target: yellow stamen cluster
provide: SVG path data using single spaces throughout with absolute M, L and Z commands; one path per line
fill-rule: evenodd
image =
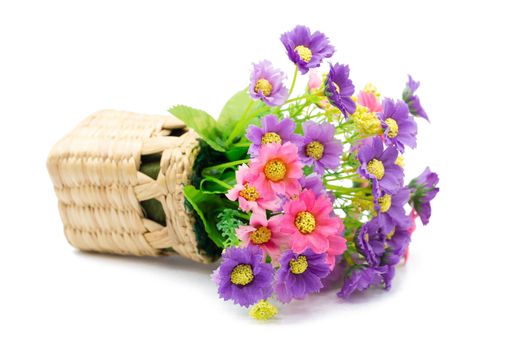
M 272 234 L 271 230 L 266 227 L 262 226 L 258 227 L 255 231 L 251 232 L 250 237 L 251 242 L 255 244 L 262 244 L 267 243 L 270 239 Z
M 385 171 L 383 163 L 380 160 L 376 159 L 372 159 L 367 165 L 367 169 L 369 173 L 373 175 L 377 180 L 381 180 L 384 176 Z
M 378 203 L 380 207 L 380 211 L 383 213 L 387 212 L 390 209 L 391 205 L 391 195 L 385 194 L 385 195 L 379 198 L 378 199 Z
M 275 182 L 280 181 L 285 178 L 287 171 L 286 165 L 280 160 L 278 159 L 273 159 L 266 163 L 265 168 L 264 166 L 264 171 L 266 178 L 270 180 Z
M 244 286 L 248 284 L 253 281 L 254 277 L 252 268 L 250 265 L 244 264 L 238 264 L 233 270 L 230 276 L 230 279 L 232 283 L 236 285 L 240 285 Z
M 267 301 L 265 300 L 261 300 L 250 309 L 249 314 L 251 317 L 257 320 L 267 320 L 273 318 L 278 312 L 278 308 L 273 305 Z
M 389 138 L 393 138 L 397 136 L 399 131 L 398 125 L 396 121 L 395 120 L 391 118 L 387 118 L 385 121 L 386 125 L 387 123 L 388 129 L 387 135 Z
M 306 154 L 307 156 L 316 160 L 320 160 L 323 156 L 324 152 L 324 145 L 317 141 L 313 141 L 309 143 L 308 143 L 306 147 Z
M 357 104 L 356 107 L 356 111 L 351 116 L 359 132 L 365 136 L 370 136 L 379 135 L 382 131 L 381 123 L 379 119 L 375 113 L 369 111 L 367 107 Z
M 272 85 L 271 84 L 267 79 L 262 78 L 258 80 L 257 81 L 254 88 L 254 89 L 256 93 L 263 92 L 261 93 L 265 96 L 269 96 L 271 93 L 273 89 Z
M 264 134 L 261 140 L 261 143 L 264 144 L 268 144 L 273 143 L 282 144 L 282 140 L 279 134 L 278 134 L 274 132 L 269 132 L 265 134 Z
M 371 83 L 367 83 L 364 88 L 364 91 L 368 93 L 372 93 L 377 96 L 375 97 L 380 97 L 380 94 L 375 86 Z
M 395 164 L 402 168 L 404 168 L 405 164 L 404 157 L 403 155 L 399 155 L 396 159 Z
M 302 45 L 300 45 L 296 47 L 295 50 L 303 61 L 307 63 L 308 63 L 311 61 L 312 57 L 312 51 L 308 48 Z
M 289 263 L 290 267 L 290 271 L 294 274 L 301 274 L 305 272 L 307 270 L 308 266 L 308 262 L 305 256 L 301 255 L 299 255 L 297 259 L 291 259 Z
M 244 185 L 244 189 L 239 192 L 239 196 L 240 196 L 244 198 L 248 201 L 255 201 L 259 198 L 259 194 L 255 187 L 247 183 Z
M 310 212 L 306 211 L 301 211 L 303 212 L 300 212 L 296 215 L 294 223 L 299 232 L 303 234 L 309 234 L 313 232 L 316 227 L 316 222 L 315 218 Z

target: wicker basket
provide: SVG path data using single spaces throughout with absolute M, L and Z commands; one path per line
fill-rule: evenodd
M 199 143 L 195 133 L 174 117 L 146 115 L 119 111 L 105 110 L 90 116 L 54 146 L 49 156 L 47 165 L 59 203 L 59 208 L 66 236 L 71 245 L 81 250 L 128 255 L 154 256 L 170 254 L 177 254 L 199 262 L 210 262 L 209 258 L 198 249 L 194 229 L 195 218 L 184 206 L 183 186 L 189 182 L 194 161 L 199 149 Z M 161 204 L 166 217 L 166 227 L 146 218 L 141 202 L 156 198 Z M 140 171 L 141 157 L 155 154 L 160 155 L 160 172 L 155 180 Z

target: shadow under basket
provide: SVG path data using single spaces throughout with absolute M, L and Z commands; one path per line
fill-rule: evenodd
M 195 230 L 195 217 L 185 205 L 183 187 L 190 182 L 193 166 L 199 150 L 199 142 L 195 133 L 173 116 L 156 116 L 109 110 L 104 110 L 90 116 L 54 146 L 48 158 L 47 165 L 59 203 L 59 209 L 67 239 L 71 245 L 81 250 L 126 255 L 151 256 L 177 254 L 195 261 L 205 263 L 213 260 L 198 246 Z M 153 220 L 147 217 L 143 204 L 153 199 L 159 202 L 163 210 L 163 220 Z M 155 176 L 140 171 L 142 161 L 147 158 L 156 158 L 159 163 Z

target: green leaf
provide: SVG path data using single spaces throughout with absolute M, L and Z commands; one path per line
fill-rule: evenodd
M 217 126 L 217 122 L 206 112 L 183 105 L 178 105 L 169 109 L 170 113 L 185 123 L 190 128 L 197 132 L 202 139 L 215 150 L 222 152 L 226 151 L 223 139 L 224 133 L 219 130 Z
M 242 116 L 245 112 L 252 99 L 245 88 L 244 90 L 240 91 L 230 98 L 223 108 L 217 121 L 217 125 L 220 132 L 225 135 L 224 139 L 226 139 L 239 121 Z M 251 115 L 258 109 L 264 106 L 263 101 L 257 101 L 251 105 L 249 112 L 248 110 L 246 115 Z
M 238 219 L 240 213 L 238 210 L 230 209 L 225 209 L 218 215 L 219 221 L 217 225 L 218 229 L 221 233 L 224 238 L 224 243 L 225 247 L 238 246 L 240 242 L 239 238 L 237 237 L 236 230 L 244 222 Z
M 236 181 L 235 176 L 235 171 L 228 171 L 223 173 L 219 176 L 215 177 L 216 176 L 206 176 L 201 180 L 200 185 L 200 189 L 205 193 L 219 193 L 224 194 L 235 185 Z
M 184 188 L 184 193 L 185 197 L 199 216 L 203 223 L 206 231 L 209 237 L 218 247 L 223 248 L 224 246 L 224 242 L 222 236 L 218 231 L 217 226 L 218 220 L 218 216 L 223 209 L 232 207 L 233 203 L 219 195 L 213 194 L 206 194 L 191 185 L 186 185 Z

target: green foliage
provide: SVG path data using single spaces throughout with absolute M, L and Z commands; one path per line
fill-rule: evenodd
M 243 224 L 243 221 L 239 220 L 238 216 L 242 215 L 238 210 L 230 209 L 225 209 L 218 215 L 219 221 L 217 227 L 221 234 L 224 239 L 224 247 L 238 246 L 240 242 L 236 234 L 236 230 L 239 226 Z
M 221 133 L 227 137 L 232 131 L 240 120 L 243 114 L 250 115 L 254 114 L 257 110 L 265 107 L 264 103 L 260 101 L 252 102 L 253 101 L 250 95 L 248 93 L 246 89 L 240 91 L 230 98 L 225 105 L 222 110 L 217 121 L 218 128 Z M 251 102 L 252 103 L 248 111 L 247 109 Z

